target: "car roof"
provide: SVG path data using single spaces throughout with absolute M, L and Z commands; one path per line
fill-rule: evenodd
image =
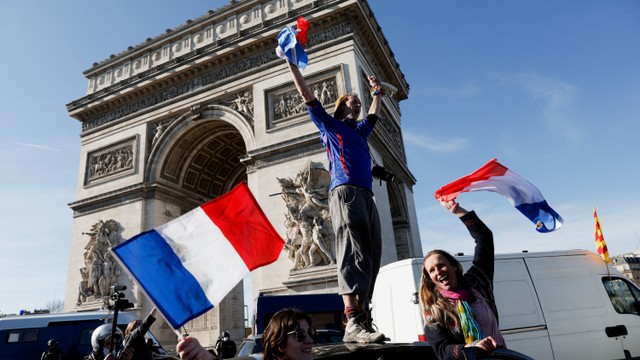
M 79 312 L 44 314 L 20 315 L 9 317 L 0 318 L 0 330 L 13 329 L 21 329 L 46 327 L 51 323 L 89 321 L 105 319 L 112 319 L 113 314 L 107 311 L 89 311 L 85 312 Z M 118 325 L 126 325 L 132 320 L 137 319 L 136 313 L 128 312 L 118 312 Z
M 318 333 L 330 333 L 341 334 L 344 332 L 339 330 L 333 329 L 322 328 L 320 329 L 316 329 L 314 330 Z M 248 340 L 261 339 L 263 334 L 255 334 L 257 335 L 252 334 L 242 339 L 243 340 Z
M 324 345 L 317 345 L 312 348 L 314 359 L 322 359 L 324 358 L 334 360 L 359 360 L 398 359 L 409 360 L 414 359 L 427 360 L 431 359 L 436 360 L 437 357 L 431 346 L 425 342 L 417 342 L 413 343 L 375 343 L 369 344 L 347 343 L 336 343 Z
M 386 360 L 390 359 L 415 360 L 437 360 L 437 356 L 429 343 L 425 342 L 416 342 L 412 343 L 376 343 L 368 344 L 346 343 L 338 343 L 313 346 L 312 350 L 314 359 L 339 360 Z M 493 354 L 492 359 L 533 360 L 526 355 L 509 349 L 496 349 Z M 471 359 L 474 351 L 469 348 L 465 352 L 465 356 Z

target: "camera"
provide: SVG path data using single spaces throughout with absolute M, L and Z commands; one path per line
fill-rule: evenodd
M 125 294 L 121 292 L 127 289 L 125 285 L 114 285 L 109 288 L 111 288 L 111 295 L 106 299 L 105 303 L 106 307 L 110 310 L 123 310 L 133 308 L 134 304 L 129 301 L 130 300 L 125 299 Z
M 392 182 L 395 180 L 395 175 L 387 170 L 383 167 L 378 165 L 375 165 L 372 169 L 372 176 L 377 179 L 381 181 Z

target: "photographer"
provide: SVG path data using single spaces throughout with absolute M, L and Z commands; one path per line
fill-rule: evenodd
M 134 350 L 132 360 L 152 360 L 152 354 L 145 340 L 145 335 L 155 321 L 156 308 L 154 307 L 145 319 L 144 321 L 138 320 L 134 320 L 129 323 L 125 331 L 124 348 L 130 348 Z
M 91 337 L 92 352 L 88 355 L 84 357 L 84 360 L 132 360 L 133 353 L 133 349 L 128 348 L 118 352 L 117 345 L 122 337 L 122 331 L 116 327 L 113 337 L 112 338 L 113 324 L 103 324 L 94 330 Z M 113 352 L 110 352 L 112 341 L 115 348 Z
M 295 86 L 304 100 L 311 119 L 320 131 L 320 137 L 326 149 L 331 177 L 329 203 L 329 208 L 335 234 L 339 292 L 342 296 L 345 308 L 344 313 L 348 321 L 345 329 L 344 342 L 362 342 L 367 343 L 384 341 L 384 335 L 375 330 L 365 310 L 365 304 L 370 301 L 381 262 L 381 226 L 372 191 L 372 182 L 371 157 L 367 140 L 378 120 L 384 90 L 377 78 L 373 75 L 368 78 L 371 88 L 372 100 L 368 115 L 363 120 L 358 120 L 361 109 L 361 102 L 356 94 L 342 95 L 335 104 L 335 111 L 332 117 L 309 88 L 297 66 L 288 62 Z
M 113 312 L 112 322 L 109 324 L 103 324 L 94 330 L 91 338 L 92 352 L 83 359 L 86 360 L 132 360 L 134 350 L 129 347 L 118 351 L 118 346 L 123 338 L 122 332 L 117 326 L 118 311 L 134 307 L 134 305 L 126 299 L 122 291 L 127 289 L 125 285 L 116 285 L 111 286 L 111 295 L 104 298 L 105 305 L 109 310 Z

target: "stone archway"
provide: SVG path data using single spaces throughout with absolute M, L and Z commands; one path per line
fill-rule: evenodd
M 212 199 L 226 192 L 242 180 L 246 180 L 247 166 L 240 161 L 247 155 L 247 145 L 252 146 L 253 138 L 246 119 L 240 114 L 225 106 L 211 105 L 198 112 L 193 111 L 170 124 L 163 132 L 156 131 L 150 155 L 147 161 L 145 180 L 150 186 L 164 186 L 185 193 L 181 195 L 192 199 L 197 203 Z

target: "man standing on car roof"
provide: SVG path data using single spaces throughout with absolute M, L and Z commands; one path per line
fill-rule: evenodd
M 287 54 L 287 63 L 295 85 L 305 104 L 311 119 L 320 131 L 320 138 L 326 148 L 331 179 L 329 201 L 329 207 L 336 240 L 336 251 L 339 292 L 343 299 L 345 315 L 347 319 L 343 341 L 348 342 L 370 343 L 384 341 L 385 335 L 375 330 L 365 310 L 365 304 L 370 301 L 381 261 L 381 225 L 372 190 L 371 156 L 367 140 L 378 120 L 384 90 L 376 76 L 367 77 L 371 86 L 372 101 L 368 113 L 364 119 L 358 120 L 361 109 L 361 102 L 356 94 L 343 95 L 336 101 L 334 114 L 330 115 L 308 86 L 298 67 L 298 62 L 290 60 Z M 284 28 L 278 37 L 280 49 L 284 52 L 288 46 L 284 42 L 290 29 Z

